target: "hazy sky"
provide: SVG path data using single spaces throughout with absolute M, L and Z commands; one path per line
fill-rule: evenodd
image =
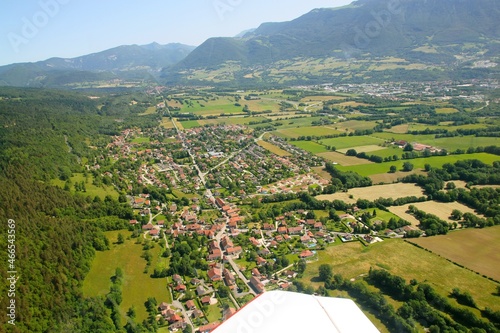
M 0 14 L 0 65 L 21 62 L 29 62 L 43 60 L 52 57 L 74 57 L 100 51 L 120 45 L 133 44 L 148 44 L 155 41 L 161 44 L 176 42 L 192 45 L 199 45 L 209 37 L 224 36 L 233 36 L 245 30 L 257 27 L 264 22 L 274 22 L 291 20 L 315 8 L 326 7 L 336 7 L 348 4 L 353 0 L 142 0 L 2 0 Z

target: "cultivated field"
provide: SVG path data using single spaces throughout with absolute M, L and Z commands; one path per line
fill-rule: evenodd
M 455 231 L 445 235 L 412 240 L 410 241 L 432 251 L 437 254 L 479 273 L 500 281 L 500 253 L 498 250 L 498 245 L 500 241 L 500 226 L 481 229 L 472 229 Z
M 372 201 L 381 198 L 391 198 L 395 199 L 410 196 L 415 196 L 419 197 L 423 195 L 423 191 L 420 187 L 410 184 L 396 183 L 398 184 L 379 185 L 363 188 L 356 188 L 348 190 L 348 192 L 342 192 L 326 195 L 322 195 L 315 197 L 319 200 L 327 200 L 331 201 L 336 200 L 342 200 L 349 204 L 354 203 L 359 199 L 364 199 Z
M 353 195 L 354 199 L 364 199 L 368 200 L 373 201 L 379 198 L 392 198 L 394 199 L 411 196 L 415 196 L 419 197 L 423 195 L 423 189 L 413 184 L 397 183 L 396 184 L 380 185 L 373 186 L 364 188 L 356 188 L 348 190 L 348 194 Z
M 325 152 L 323 153 L 318 153 L 317 155 L 324 158 L 329 161 L 333 162 L 345 167 L 364 165 L 371 165 L 376 164 L 365 159 L 361 159 L 356 157 L 348 156 L 345 155 L 340 153 L 334 152 Z
M 414 170 L 411 172 L 403 172 L 401 171 L 393 173 L 386 173 L 371 175 L 369 177 L 372 181 L 373 184 L 378 184 L 382 183 L 387 184 L 398 182 L 398 180 L 411 174 L 426 174 L 425 171 L 418 170 Z
M 167 129 L 175 128 L 174 127 L 173 122 L 168 118 L 163 118 L 161 124 L 161 126 Z
M 477 215 L 474 210 L 464 205 L 457 202 L 448 203 L 444 203 L 432 201 L 423 202 L 411 204 L 418 208 L 418 209 L 437 216 L 442 219 L 451 223 L 453 220 L 449 219 L 449 217 L 455 208 L 463 213 L 469 212 Z M 414 223 L 409 219 L 414 217 L 406 213 L 408 209 L 409 205 L 403 205 L 405 206 L 394 207 L 390 207 L 389 210 L 400 217 Z
M 257 142 L 258 145 L 279 156 L 289 156 L 292 155 L 288 152 L 268 142 L 261 140 Z
M 314 197 L 318 200 L 325 200 L 330 201 L 339 200 L 343 201 L 348 204 L 351 204 L 356 203 L 357 200 L 353 198 L 350 198 L 348 193 L 344 192 L 339 192 L 332 194 L 321 195 Z
M 407 213 L 408 207 L 410 205 L 406 205 L 402 206 L 396 206 L 390 207 L 388 208 L 390 212 L 407 221 L 411 223 L 412 226 L 417 227 L 421 223 L 412 215 Z
M 339 246 L 332 246 L 323 251 L 318 251 L 318 260 L 308 265 L 301 281 L 317 287 L 324 283 L 317 282 L 318 269 L 321 264 L 329 264 L 333 266 L 333 272 L 342 274 L 347 279 L 357 279 L 369 272 L 370 267 L 388 269 L 390 273 L 403 277 L 408 283 L 411 279 L 415 279 L 419 282 L 425 281 L 436 289 L 441 295 L 446 296 L 455 288 L 468 291 L 474 298 L 480 308 L 489 307 L 500 311 L 500 303 L 495 295 L 497 284 L 468 270 L 461 268 L 443 258 L 400 240 L 386 240 L 366 247 L 357 242 L 344 244 Z M 479 253 L 480 245 L 476 245 L 473 251 L 469 251 L 472 256 Z M 497 244 L 500 238 L 500 234 L 496 239 Z

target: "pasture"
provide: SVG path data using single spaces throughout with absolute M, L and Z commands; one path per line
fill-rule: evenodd
M 482 229 L 468 229 L 455 231 L 445 235 L 411 240 L 411 242 L 423 247 L 443 257 L 466 267 L 474 271 L 500 281 L 500 268 L 498 264 L 500 261 L 500 253 L 498 250 L 498 244 L 500 241 L 500 228 L 499 226 Z
M 189 129 L 199 127 L 201 126 L 198 122 L 197 120 L 192 120 L 190 121 L 183 121 L 179 123 L 181 123 L 183 128 L 185 129 Z
M 373 136 L 386 140 L 404 140 L 412 143 L 416 142 L 433 146 L 438 148 L 445 149 L 449 151 L 453 151 L 457 149 L 462 149 L 466 150 L 470 147 L 476 147 L 483 146 L 481 147 L 496 145 L 500 145 L 500 138 L 490 137 L 485 137 L 465 136 L 461 137 L 435 138 L 435 135 L 423 135 L 401 134 L 384 132 L 382 133 L 374 133 Z M 410 126 L 409 130 L 413 130 Z
M 414 165 L 414 169 L 424 169 L 426 163 L 435 168 L 440 168 L 443 164 L 448 163 L 452 164 L 458 161 L 472 159 L 477 159 L 483 161 L 484 163 L 491 164 L 496 161 L 500 160 L 500 157 L 491 154 L 483 153 L 478 153 L 474 154 L 453 155 L 443 156 L 437 156 L 425 158 L 421 158 L 406 160 Z M 377 163 L 368 165 L 364 164 L 347 166 L 342 164 L 338 168 L 343 171 L 353 171 L 365 176 L 369 176 L 387 173 L 389 172 L 390 166 L 394 165 L 399 169 L 401 169 L 404 162 L 402 159 L 398 161 L 394 161 L 381 163 Z
M 328 152 L 328 149 L 324 146 L 312 141 L 293 141 L 289 143 L 301 149 L 311 153 L 316 154 Z
M 171 297 L 167 288 L 167 283 L 166 279 L 153 279 L 149 276 L 157 265 L 165 265 L 166 259 L 160 257 L 160 248 L 159 244 L 155 244 L 154 248 L 150 251 L 152 255 L 152 264 L 147 274 L 143 273 L 146 266 L 146 260 L 140 257 L 143 253 L 141 244 L 135 244 L 135 240 L 127 238 L 123 244 L 115 244 L 119 232 L 126 238 L 132 233 L 125 231 L 113 231 L 105 233 L 110 242 L 110 250 L 101 252 L 96 252 L 91 268 L 83 283 L 83 293 L 85 297 L 105 296 L 109 291 L 111 284 L 111 277 L 114 276 L 116 268 L 120 267 L 123 271 L 124 277 L 122 292 L 123 298 L 120 309 L 123 314 L 133 305 L 135 306 L 138 320 L 141 321 L 147 318 L 147 313 L 144 305 L 148 297 L 155 297 L 159 303 L 171 301 Z
M 366 247 L 357 242 L 343 244 L 339 246 L 331 246 L 322 251 L 318 251 L 318 260 L 308 264 L 301 281 L 316 288 L 324 284 L 317 281 L 319 265 L 324 264 L 331 264 L 334 272 L 341 274 L 347 279 L 358 279 L 369 272 L 370 267 L 376 268 L 383 267 L 391 273 L 402 277 L 408 282 L 412 279 L 431 284 L 441 295 L 446 296 L 455 288 L 468 291 L 474 298 L 480 308 L 489 307 L 495 310 L 500 310 L 500 305 L 498 301 L 498 296 L 493 295 L 496 291 L 496 283 L 470 271 L 459 267 L 443 258 L 419 248 L 401 240 L 385 240 L 380 243 L 376 243 Z M 480 248 L 480 244 L 470 252 L 473 256 Z

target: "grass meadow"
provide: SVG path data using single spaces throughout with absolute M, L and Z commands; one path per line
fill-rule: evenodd
M 297 128 L 282 129 L 277 131 L 282 137 L 291 138 L 297 138 L 300 136 L 322 136 L 329 135 L 340 134 L 341 132 L 330 127 L 322 126 L 307 126 L 303 127 Z
M 500 305 L 498 301 L 498 296 L 494 296 L 497 284 L 490 280 L 454 264 L 439 256 L 414 246 L 402 240 L 384 240 L 383 242 L 373 244 L 367 247 L 358 242 L 348 243 L 336 246 L 327 247 L 324 251 L 318 251 L 318 260 L 308 265 L 301 281 L 316 288 L 323 284 L 317 281 L 319 265 L 324 264 L 332 265 L 334 274 L 339 273 L 348 279 L 358 279 L 365 275 L 369 272 L 370 267 L 387 269 L 390 273 L 403 277 L 408 282 L 412 279 L 430 284 L 441 294 L 447 296 L 455 287 L 460 289 L 469 291 L 481 309 L 487 306 L 500 311 Z M 481 245 L 476 245 L 476 250 L 471 252 L 471 255 L 477 254 L 477 248 Z
M 464 266 L 474 271 L 500 281 L 500 268 L 498 264 L 500 261 L 500 253 L 497 245 L 500 241 L 500 226 L 483 229 L 471 229 L 454 231 L 446 235 L 412 240 L 411 242 L 419 245 L 441 256 Z
M 126 231 L 113 231 L 105 233 L 110 242 L 110 250 L 96 253 L 95 257 L 90 270 L 83 283 L 83 293 L 85 297 L 104 296 L 108 293 L 111 285 L 111 277 L 114 276 L 116 268 L 120 267 L 124 273 L 124 279 L 122 291 L 123 299 L 120 308 L 123 316 L 132 305 L 136 307 L 137 320 L 141 322 L 148 317 L 144 304 L 148 297 L 155 297 L 158 303 L 171 301 L 171 297 L 167 287 L 167 283 L 166 279 L 152 279 L 150 276 L 156 266 L 166 264 L 166 259 L 160 257 L 160 253 L 161 249 L 159 244 L 155 244 L 154 248 L 150 251 L 153 257 L 152 264 L 147 274 L 143 273 L 146 266 L 146 260 L 141 257 L 143 252 L 141 244 L 136 244 L 134 239 L 128 239 L 122 244 L 115 244 L 119 232 L 126 238 L 132 233 Z M 125 316 L 122 321 L 125 322 Z
M 385 140 L 370 136 L 347 136 L 345 137 L 341 137 L 329 139 L 320 140 L 320 143 L 326 146 L 332 146 L 339 150 L 339 149 L 354 148 L 352 147 L 363 146 L 375 145 L 384 144 Z
M 491 164 L 496 161 L 500 160 L 500 157 L 491 154 L 483 153 L 477 153 L 475 154 L 449 155 L 447 156 L 437 156 L 425 158 L 420 158 L 402 161 L 403 160 L 380 163 L 376 163 L 367 165 L 357 165 L 348 167 L 343 165 L 338 166 L 339 170 L 346 171 L 353 171 L 358 173 L 363 176 L 370 176 L 389 172 L 390 166 L 394 165 L 399 169 L 401 169 L 404 162 L 407 161 L 413 164 L 415 169 L 424 169 L 425 164 L 429 164 L 434 168 L 439 168 L 446 163 L 454 163 L 461 160 L 476 159 L 483 161 L 484 163 Z
M 328 149 L 324 146 L 315 142 L 311 141 L 294 141 L 289 143 L 301 149 L 311 153 L 314 154 L 328 152 Z
M 70 189 L 71 193 L 76 193 L 75 189 L 74 184 L 84 182 L 86 190 L 85 192 L 77 192 L 85 196 L 89 196 L 93 198 L 97 196 L 103 199 L 108 195 L 115 199 L 118 199 L 119 194 L 113 186 L 109 186 L 105 185 L 97 186 L 93 185 L 93 177 L 94 176 L 90 175 L 86 178 L 83 173 L 75 173 L 71 179 L 71 184 Z M 65 181 L 55 179 L 51 181 L 51 184 L 59 187 L 64 188 L 65 184 Z

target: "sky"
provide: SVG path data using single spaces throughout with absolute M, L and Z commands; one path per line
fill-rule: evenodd
M 211 37 L 232 37 L 247 29 L 256 28 L 262 23 L 288 21 L 298 17 L 315 8 L 337 7 L 349 4 L 353 0 L 142 0 L 3 0 L 0 12 L 0 66 L 13 63 L 41 61 L 53 57 L 71 58 L 97 52 L 121 45 L 158 43 L 162 44 L 179 43 L 196 46 Z

